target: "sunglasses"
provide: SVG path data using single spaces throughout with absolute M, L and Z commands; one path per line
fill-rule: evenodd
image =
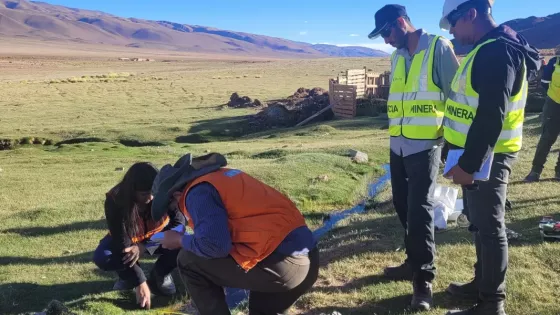
M 386 38 L 390 36 L 392 32 L 393 27 L 396 21 L 392 21 L 394 22 L 389 23 L 386 27 L 381 30 L 380 34 L 382 38 Z
M 464 14 L 468 12 L 471 9 L 465 9 L 461 10 L 456 10 L 450 13 L 447 18 L 449 22 L 451 27 L 455 27 L 458 21 L 462 18 Z

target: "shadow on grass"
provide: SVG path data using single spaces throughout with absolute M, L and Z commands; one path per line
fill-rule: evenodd
M 112 287 L 113 280 L 101 280 L 99 281 L 89 281 L 63 284 L 47 285 L 41 285 L 33 283 L 8 283 L 0 285 L 0 314 L 4 314 L 8 315 L 39 311 L 47 307 L 48 303 L 53 300 L 58 300 L 62 302 L 78 299 L 85 295 L 100 293 L 106 291 Z
M 388 279 L 382 275 L 370 275 L 365 277 L 357 279 L 340 286 L 332 286 L 324 287 L 326 286 L 314 287 L 310 292 L 317 292 L 329 294 L 334 293 L 350 293 L 354 291 L 362 288 L 368 286 L 386 283 L 392 282 L 392 280 Z
M 411 314 L 412 312 L 408 306 L 410 303 L 411 295 L 407 294 L 376 301 L 366 302 L 359 306 L 353 307 L 348 307 L 341 305 L 335 305 L 322 307 L 313 309 L 306 313 L 311 315 L 330 314 L 336 311 L 341 314 L 364 315 L 369 315 L 374 314 L 378 315 L 387 314 Z M 454 308 L 459 306 L 450 302 L 445 292 L 439 292 L 433 294 L 434 301 L 434 305 L 444 308 Z
M 106 219 L 98 220 L 78 222 L 64 225 L 49 227 L 38 227 L 18 228 L 6 229 L 1 232 L 8 233 L 14 233 L 18 234 L 22 236 L 31 237 L 39 237 L 48 236 L 56 234 L 90 229 L 95 230 L 107 230 Z
M 205 143 L 217 141 L 232 141 L 240 139 L 249 139 L 265 137 L 279 137 L 295 131 L 323 124 L 330 126 L 337 130 L 380 129 L 388 129 L 387 119 L 381 118 L 362 117 L 353 119 L 324 121 L 307 125 L 303 127 L 281 127 L 264 130 L 250 125 L 249 115 L 242 116 L 221 118 L 202 120 L 195 123 L 189 130 L 188 135 L 180 136 L 174 140 L 178 143 Z M 305 135 L 305 132 L 301 134 Z
M 514 181 L 509 183 L 508 185 L 512 186 L 523 185 L 533 185 L 536 183 L 528 183 L 522 180 L 518 180 L 520 181 Z M 543 179 L 541 179 L 540 178 L 539 183 L 558 183 L 558 180 L 557 180 L 553 178 L 547 178 Z
M 62 252 L 60 257 L 52 257 L 40 258 L 26 257 L 4 256 L 0 257 L 0 266 L 4 266 L 17 264 L 22 265 L 39 265 L 37 266 L 71 263 L 85 263 L 92 262 L 93 256 L 93 252 L 86 252 L 82 253 L 73 255 L 63 255 Z
M 321 267 L 350 257 L 359 255 L 370 252 L 386 252 L 393 251 L 399 247 L 402 243 L 403 228 L 396 216 L 384 216 L 376 219 L 361 221 L 355 221 L 346 226 L 335 228 L 321 241 L 319 245 L 321 249 Z

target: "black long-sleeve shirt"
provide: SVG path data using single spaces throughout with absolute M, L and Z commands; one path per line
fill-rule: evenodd
M 555 66 L 558 57 L 552 57 L 554 58 L 550 59 L 548 63 L 544 69 L 543 74 L 541 80 L 541 84 L 544 90 L 548 92 L 549 86 L 551 82 L 553 74 L 555 70 Z
M 106 198 L 104 205 L 107 224 L 112 238 L 111 248 L 112 254 L 121 259 L 124 257 L 123 251 L 124 249 L 133 245 L 132 238 L 126 233 L 122 207 L 117 204 L 112 196 L 108 195 Z M 120 275 L 125 280 L 136 286 L 146 281 L 146 276 L 137 262 L 132 268 L 125 268 Z M 177 208 L 168 210 L 168 214 L 170 221 L 165 230 L 173 228 L 179 225 L 185 225 L 186 220 L 183 214 Z M 151 219 L 150 207 L 149 206 L 143 216 L 142 224 Z
M 527 67 L 527 76 L 540 68 L 539 52 L 529 45 L 523 38 L 510 28 L 506 26 L 499 26 L 479 40 L 475 46 L 490 39 L 498 39 L 481 47 L 474 58 L 471 76 L 471 83 L 473 88 L 479 95 L 479 106 L 468 133 L 463 156 L 459 159 L 459 166 L 468 173 L 472 174 L 479 170 L 484 161 L 493 151 L 502 130 L 507 105 L 511 96 L 519 93 L 523 83 L 523 62 Z

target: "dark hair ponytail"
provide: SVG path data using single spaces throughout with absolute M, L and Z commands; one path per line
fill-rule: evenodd
M 122 210 L 123 211 L 122 215 L 124 220 L 123 224 L 127 233 L 131 238 L 137 235 L 139 231 L 138 224 L 139 211 L 135 201 L 135 192 L 150 191 L 154 180 L 159 170 L 152 164 L 148 162 L 140 162 L 131 166 L 119 184 L 115 188 L 115 200 Z

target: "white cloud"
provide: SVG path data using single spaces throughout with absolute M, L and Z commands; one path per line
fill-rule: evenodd
M 358 37 L 361 35 L 357 34 L 351 34 L 348 36 L 353 37 Z
M 299 35 L 302 35 L 303 36 L 308 34 L 308 31 L 301 31 L 300 30 Z
M 381 43 L 358 43 L 356 44 L 336 44 L 336 46 L 344 47 L 351 46 L 359 46 L 384 51 L 388 53 L 391 53 L 396 49 L 391 46 L 387 44 Z

